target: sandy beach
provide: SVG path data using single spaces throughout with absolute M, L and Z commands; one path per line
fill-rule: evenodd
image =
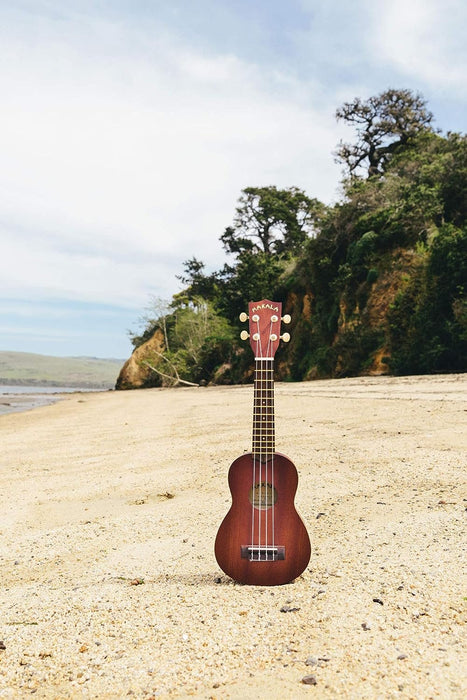
M 308 529 L 312 545 L 311 560 L 303 575 L 293 583 L 278 587 L 252 587 L 235 584 L 219 570 L 213 554 L 214 537 L 231 501 L 226 478 L 231 461 L 250 448 L 252 386 L 71 394 L 52 406 L 0 416 L 0 698 L 167 698 L 402 698 L 467 698 L 466 580 L 467 508 L 467 374 L 431 377 L 363 378 L 276 385 L 276 447 L 295 463 L 300 476 L 296 505 Z

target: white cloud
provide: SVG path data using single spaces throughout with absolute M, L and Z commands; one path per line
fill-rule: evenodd
M 376 61 L 382 61 L 392 65 L 411 80 L 418 80 L 434 89 L 442 89 L 449 92 L 457 91 L 458 97 L 467 95 L 466 77 L 467 69 L 467 56 L 464 30 L 467 24 L 467 6 L 464 0 L 400 0 L 385 0 L 379 3 L 372 3 L 369 9 L 373 17 L 372 47 Z

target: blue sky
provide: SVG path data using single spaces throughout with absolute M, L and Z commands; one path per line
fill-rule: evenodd
M 465 32 L 467 13 L 465 0 L 333 0 L 81 0 L 0 0 L 0 163 L 0 350 L 126 358 L 132 350 L 126 330 L 135 329 L 152 296 L 168 299 L 180 288 L 177 280 L 183 261 L 195 255 L 215 270 L 225 259 L 218 237 L 231 222 L 240 191 L 247 186 L 296 186 L 328 203 L 337 199 L 340 172 L 331 155 L 339 140 L 352 135 L 333 118 L 337 107 L 356 96 L 366 98 L 390 87 L 410 88 L 424 95 L 441 131 L 466 131 L 467 96 Z

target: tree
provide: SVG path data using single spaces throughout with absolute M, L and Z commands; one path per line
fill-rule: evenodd
M 249 250 L 244 250 L 239 253 L 233 266 L 226 264 L 220 272 L 222 293 L 217 305 L 221 313 L 232 322 L 238 318 L 239 313 L 246 310 L 247 301 L 265 298 L 273 298 L 279 284 L 279 280 L 284 268 L 284 262 L 277 257 L 261 251 L 256 253 Z
M 175 276 L 184 286 L 183 291 L 179 294 L 174 295 L 175 303 L 179 297 L 185 297 L 191 300 L 201 297 L 211 302 L 215 300 L 218 293 L 218 288 L 219 282 L 218 277 L 218 273 L 204 274 L 205 263 L 193 257 L 183 262 L 183 266 L 184 270 L 183 274 Z
M 134 348 L 137 348 L 150 338 L 158 327 L 164 333 L 164 342 L 167 349 L 169 349 L 169 343 L 167 327 L 167 319 L 170 312 L 171 302 L 160 297 L 151 296 L 149 303 L 145 308 L 145 310 L 138 320 L 139 331 L 127 331 Z
M 233 332 L 226 319 L 220 316 L 208 301 L 200 297 L 189 299 L 176 294 L 171 305 L 171 311 L 164 321 L 166 331 L 164 349 L 160 352 L 153 349 L 141 362 L 158 375 L 163 386 L 176 386 L 180 384 L 193 385 L 210 378 L 217 367 L 229 359 L 233 340 Z M 158 318 L 157 327 L 162 328 L 162 322 Z
M 304 192 L 295 187 L 280 190 L 273 186 L 267 187 L 248 187 L 243 190 L 236 211 L 233 226 L 228 226 L 220 239 L 228 253 L 237 255 L 243 251 L 262 252 L 268 255 L 289 252 L 296 252 L 312 231 L 324 210 L 324 206 L 316 199 L 309 198 Z
M 336 118 L 356 127 L 357 141 L 353 144 L 340 142 L 336 154 L 336 160 L 344 163 L 351 174 L 360 168 L 367 166 L 368 176 L 381 175 L 392 155 L 408 144 L 420 133 L 431 130 L 432 114 L 426 107 L 426 102 L 422 96 L 407 89 L 389 89 L 380 94 L 372 97 L 365 101 L 359 98 L 344 104 L 336 112 Z

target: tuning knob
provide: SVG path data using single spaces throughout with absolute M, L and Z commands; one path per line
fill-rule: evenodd
M 243 313 L 240 313 L 239 318 L 241 322 L 246 322 L 248 320 L 248 316 L 245 312 L 241 312 Z
M 279 337 L 284 341 L 282 342 L 288 343 L 290 340 L 290 334 L 286 332 L 282 335 Z
M 248 332 L 245 330 L 243 330 L 240 335 L 240 338 L 245 341 L 246 340 L 250 337 Z
M 291 316 L 289 314 L 285 314 L 282 318 L 283 323 L 288 324 L 291 322 Z

